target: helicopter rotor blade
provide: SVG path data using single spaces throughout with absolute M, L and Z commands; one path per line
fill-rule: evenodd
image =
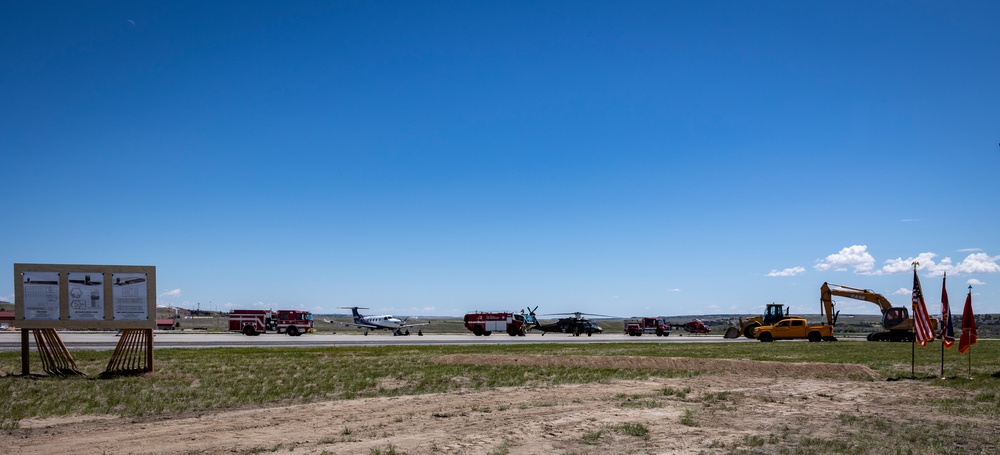
M 583 316 L 590 316 L 610 318 L 620 318 L 616 316 L 597 314 L 576 312 L 571 313 L 556 313 L 544 314 L 541 316 L 574 316 L 580 318 Z

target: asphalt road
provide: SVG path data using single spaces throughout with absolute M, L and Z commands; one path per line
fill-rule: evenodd
M 266 334 L 250 337 L 235 333 L 183 333 L 156 331 L 154 337 L 154 349 L 229 347 L 326 347 L 349 346 L 430 345 L 497 345 L 525 343 L 665 343 L 688 342 L 743 342 L 756 341 L 743 338 L 728 341 L 717 335 L 673 335 L 666 337 L 647 336 L 631 337 L 620 333 L 602 334 L 575 337 L 567 334 L 551 333 L 544 335 L 532 333 L 524 337 L 512 337 L 505 334 L 478 337 L 471 334 L 445 334 L 396 336 L 386 333 L 365 335 L 355 334 L 308 334 L 296 337 L 276 334 Z M 74 332 L 62 331 L 58 334 L 69 350 L 113 350 L 120 339 L 114 332 Z M 21 351 L 20 331 L 0 332 L 0 352 Z M 34 349 L 34 338 L 30 336 L 30 346 Z

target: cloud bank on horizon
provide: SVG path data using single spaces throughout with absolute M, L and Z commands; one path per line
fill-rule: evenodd
M 816 271 L 827 272 L 831 271 L 838 272 L 850 271 L 855 274 L 877 276 L 904 273 L 913 270 L 913 264 L 917 263 L 916 268 L 918 272 L 926 272 L 928 276 L 939 277 L 947 274 L 956 275 L 985 274 L 1000 273 L 1000 256 L 991 256 L 982 252 L 977 248 L 963 249 L 958 251 L 970 253 L 962 261 L 955 263 L 950 256 L 936 261 L 938 254 L 931 252 L 922 252 L 916 256 L 905 258 L 899 257 L 883 261 L 882 267 L 876 268 L 876 259 L 868 251 L 867 245 L 852 245 L 818 260 L 813 266 Z M 773 269 L 765 276 L 776 277 L 789 277 L 806 273 L 806 268 L 799 266 L 779 270 Z M 986 285 L 983 281 L 973 278 L 966 282 L 971 285 Z

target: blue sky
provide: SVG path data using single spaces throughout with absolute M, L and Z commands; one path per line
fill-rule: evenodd
M 347 305 L 406 315 L 460 315 L 471 310 L 511 310 L 538 305 L 540 313 L 581 311 L 625 316 L 760 312 L 770 301 L 789 304 L 795 313 L 818 313 L 819 288 L 824 281 L 877 290 L 899 305 L 908 304 L 914 258 L 933 313 L 945 271 L 953 306 L 960 306 L 971 283 L 976 312 L 1000 312 L 1000 193 L 997 189 L 1000 149 L 1000 4 L 993 2 L 292 2 L 22 2 L 6 5 L 0 20 L 0 138 L 5 215 L 0 226 L 0 299 L 13 300 L 13 263 L 155 265 L 160 304 L 223 310 L 231 308 L 306 308 L 323 314 Z M 874 304 L 839 300 L 843 313 L 878 313 Z

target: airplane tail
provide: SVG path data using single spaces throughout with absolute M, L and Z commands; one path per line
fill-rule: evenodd
M 359 307 L 351 307 L 353 317 L 356 323 L 360 323 L 363 318 L 363 316 L 359 313 L 358 308 Z
M 358 310 L 358 309 L 362 307 L 339 307 L 337 308 L 346 309 L 350 309 L 352 312 L 353 319 L 356 323 L 360 324 L 364 322 L 362 321 L 363 317 L 364 316 L 360 314 Z

